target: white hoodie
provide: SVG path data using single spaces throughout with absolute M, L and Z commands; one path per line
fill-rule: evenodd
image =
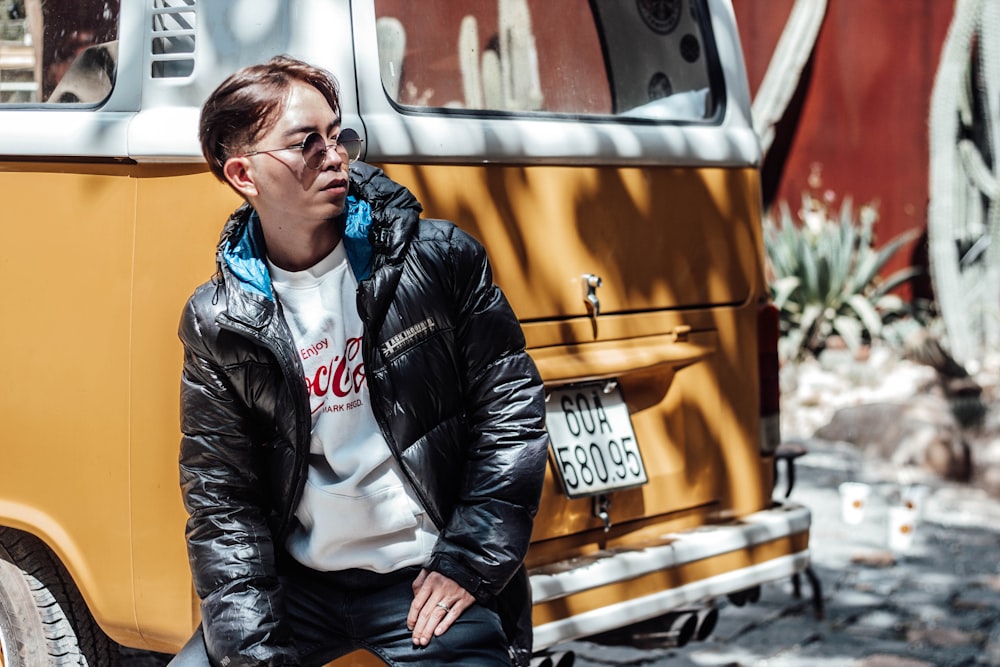
M 291 533 L 286 546 L 291 555 L 308 567 L 324 571 L 360 568 L 384 573 L 412 565 L 421 565 L 428 559 L 438 534 L 406 481 L 373 416 L 362 355 L 363 324 L 357 312 L 356 294 L 357 284 L 341 242 L 324 260 L 301 272 L 288 272 L 269 263 L 271 279 L 302 361 L 312 409 L 312 434 L 308 478 L 296 514 L 301 524 Z

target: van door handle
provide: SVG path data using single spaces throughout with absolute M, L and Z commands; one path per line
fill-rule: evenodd
M 595 318 L 600 315 L 600 301 L 595 291 L 602 285 L 602 280 L 600 276 L 588 273 L 582 276 L 584 291 L 584 299 L 589 313 L 591 317 Z

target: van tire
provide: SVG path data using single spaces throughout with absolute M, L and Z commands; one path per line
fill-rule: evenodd
M 0 649 L 1 663 L 7 667 L 24 667 L 45 664 L 47 658 L 44 633 L 40 623 L 36 622 L 35 603 L 30 590 L 19 569 L 4 557 L 0 555 Z
M 0 662 L 5 667 L 36 667 L 40 665 L 55 667 L 103 667 L 118 665 L 118 648 L 99 628 L 67 571 L 42 542 L 30 535 L 12 529 L 0 527 L 0 647 L 3 651 Z

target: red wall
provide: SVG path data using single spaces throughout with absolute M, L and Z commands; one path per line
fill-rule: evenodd
M 954 10 L 952 0 L 828 0 L 827 11 L 810 66 L 806 69 L 797 96 L 786 113 L 764 165 L 765 201 L 785 200 L 795 209 L 814 163 L 821 164 L 823 186 L 840 196 L 851 195 L 856 203 L 879 202 L 878 239 L 882 242 L 909 228 L 925 229 L 928 194 L 928 123 L 931 93 L 941 49 Z M 794 0 L 733 0 L 753 93 L 759 85 Z M 896 257 L 888 271 L 921 261 L 922 241 Z M 917 289 L 922 294 L 927 288 L 925 284 Z

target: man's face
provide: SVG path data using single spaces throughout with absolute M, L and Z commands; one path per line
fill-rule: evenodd
M 266 225 L 323 224 L 343 213 L 348 190 L 348 160 L 338 151 L 332 148 L 327 151 L 325 163 L 318 169 L 309 168 L 304 162 L 301 149 L 273 150 L 299 144 L 311 133 L 316 132 L 323 136 L 328 144 L 333 144 L 340 129 L 339 119 L 320 92 L 307 84 L 296 82 L 291 86 L 283 111 L 274 126 L 261 136 L 251 151 L 273 151 L 235 159 L 244 160 L 248 190 L 244 194 L 261 216 Z

